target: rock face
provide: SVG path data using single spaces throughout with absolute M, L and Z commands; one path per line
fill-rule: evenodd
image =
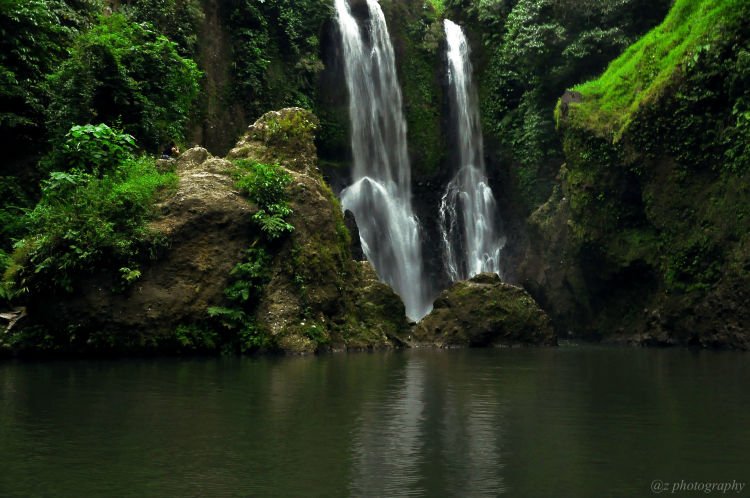
M 238 192 L 230 175 L 234 167 L 229 161 L 211 157 L 205 149 L 196 147 L 185 152 L 178 160 L 160 166 L 174 168 L 179 178 L 178 190 L 172 196 L 156 206 L 158 215 L 149 227 L 165 237 L 168 249 L 154 262 L 142 268 L 142 277 L 124 293 L 113 290 L 118 277 L 110 270 L 100 268 L 80 281 L 74 294 L 56 299 L 29 303 L 28 311 L 31 324 L 53 329 L 63 325 L 71 336 L 86 338 L 84 344 L 77 344 L 77 339 L 71 341 L 70 348 L 74 350 L 105 349 L 120 351 L 136 351 L 167 347 L 178 325 L 205 321 L 207 308 L 220 302 L 232 269 L 251 240 L 253 207 Z
M 556 337 L 547 316 L 524 289 L 503 283 L 496 274 L 481 274 L 468 281 L 458 283 L 442 293 L 435 303 L 433 311 L 419 323 L 414 334 L 417 342 L 433 344 L 443 347 L 458 346 L 471 346 L 476 347 L 491 346 L 534 345 L 556 346 Z
M 351 237 L 346 227 L 341 207 L 318 169 L 313 133 L 318 121 L 309 111 L 294 108 L 266 114 L 251 127 L 229 154 L 230 158 L 280 164 L 293 179 L 290 189 L 290 206 L 294 212 L 289 221 L 296 228 L 274 256 L 273 275 L 260 301 L 256 318 L 260 327 L 266 330 L 282 350 L 295 353 L 310 353 L 324 344 L 336 349 L 394 346 L 408 329 L 403 304 L 390 288 L 373 281 L 373 273 L 368 262 L 361 265 L 352 260 Z
M 60 349 L 75 352 L 96 351 L 135 352 L 179 350 L 179 329 L 217 327 L 208 317 L 208 308 L 228 306 L 224 291 L 230 285 L 232 269 L 243 260 L 247 249 L 258 244 L 263 235 L 252 218 L 258 209 L 236 189 L 234 175 L 238 168 L 229 160 L 212 157 L 204 148 L 194 147 L 174 161 L 161 161 L 161 168 L 174 168 L 180 179 L 176 193 L 156 206 L 158 214 L 149 227 L 165 238 L 167 247 L 157 259 L 143 266 L 141 278 L 125 292 L 112 290 L 118 274 L 112 269 L 98 269 L 78 283 L 76 293 L 53 302 L 49 300 L 28 304 L 30 330 L 55 330 L 54 335 L 70 342 Z M 318 170 L 314 136 L 317 118 L 303 109 L 286 109 L 266 114 L 249 128 L 227 157 L 280 165 L 293 179 L 287 193 L 293 213 L 288 220 L 295 228 L 291 234 L 266 247 L 272 262 L 268 271 L 270 279 L 253 306 L 256 328 L 269 338 L 267 348 L 291 353 L 308 353 L 328 349 L 391 347 L 401 344 L 409 329 L 402 302 L 388 286 L 379 283 L 369 263 L 355 262 L 350 251 L 351 241 L 340 206 Z

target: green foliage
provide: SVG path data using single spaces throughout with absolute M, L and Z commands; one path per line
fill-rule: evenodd
M 444 139 L 441 126 L 442 88 L 436 69 L 444 64 L 444 53 L 439 50 L 444 37 L 442 22 L 429 2 L 402 2 L 398 1 L 383 6 L 389 21 L 389 29 L 393 38 L 401 42 L 396 44 L 399 76 L 403 92 L 405 117 L 408 129 L 410 157 L 415 158 L 413 165 L 418 174 L 432 175 L 437 171 L 444 156 Z
M 571 103 L 566 117 L 560 111 L 567 166 L 563 172 L 564 189 L 573 215 L 569 223 L 578 241 L 600 248 L 607 268 L 624 270 L 632 264 L 646 264 L 666 294 L 692 294 L 699 296 L 713 292 L 726 278 L 742 278 L 747 270 L 747 252 L 740 246 L 750 229 L 750 207 L 747 202 L 750 155 L 747 146 L 747 89 L 750 82 L 750 43 L 746 29 L 750 6 L 747 2 L 703 2 L 677 1 L 664 23 L 626 51 L 601 78 L 578 87 L 585 97 L 583 104 Z
M 0 250 L 4 250 L 9 251 L 12 247 L 12 241 L 18 238 L 22 235 L 24 227 L 23 217 L 24 211 L 29 205 L 28 196 L 21 187 L 20 183 L 16 177 L 0 177 L 0 216 Z
M 283 204 L 273 204 L 264 209 L 259 210 L 252 218 L 260 227 L 262 231 L 269 239 L 274 240 L 294 231 L 294 226 L 284 220 L 294 212 L 290 208 Z
M 269 165 L 253 161 L 243 160 L 239 160 L 236 164 L 243 170 L 243 174 L 237 184 L 240 189 L 247 194 L 250 199 L 262 208 L 283 202 L 286 198 L 286 189 L 291 182 L 291 177 L 277 164 L 273 165 Z
M 234 333 L 230 343 L 239 353 L 246 353 L 270 346 L 270 341 L 266 334 L 258 327 L 254 319 L 253 314 L 264 288 L 270 280 L 270 271 L 271 259 L 268 253 L 262 248 L 251 248 L 246 251 L 245 260 L 237 264 L 231 273 L 232 280 L 229 286 L 225 290 L 225 295 L 231 304 L 227 307 L 212 307 L 208 309 L 209 316 L 217 321 L 225 328 Z
M 192 57 L 196 54 L 199 30 L 204 14 L 199 0 L 126 0 L 123 10 L 128 17 L 139 23 L 147 22 L 153 24 L 159 32 L 177 44 L 180 54 L 187 57 Z
M 446 9 L 445 2 L 444 0 L 427 0 L 427 4 L 428 2 L 430 4 L 437 15 L 442 15 Z
M 14 297 L 12 288 L 4 279 L 0 279 L 0 304 L 6 304 Z M 6 271 L 11 265 L 12 262 L 11 255 L 2 249 L 0 249 L 0 277 L 2 277 Z
M 485 130 L 497 142 L 507 161 L 521 166 L 513 169 L 528 210 L 532 210 L 549 196 L 562 160 L 561 145 L 554 130 L 555 126 L 551 110 L 555 102 L 565 90 L 582 79 L 594 75 L 646 30 L 660 20 L 669 7 L 670 0 L 619 0 L 613 3 L 593 0 L 447 0 L 448 14 L 464 16 L 471 31 L 480 31 L 484 43 L 477 68 L 479 76 L 482 118 Z
M 67 55 L 66 50 L 81 29 L 85 27 L 93 13 L 101 7 L 98 1 L 84 1 L 66 2 L 62 0 L 3 0 L 0 4 L 0 134 L 11 143 L 16 139 L 30 140 L 39 137 L 43 120 L 43 111 L 52 90 L 45 85 L 45 79 Z
M 98 174 L 112 170 L 134 154 L 136 146 L 134 138 L 130 135 L 114 130 L 105 124 L 93 125 L 74 125 L 66 135 L 59 149 L 55 148 L 45 161 L 48 169 L 65 170 L 77 170 Z
M 226 289 L 225 294 L 231 301 L 239 303 L 246 303 L 252 299 L 257 299 L 262 291 L 265 285 L 270 279 L 269 269 L 271 261 L 270 257 L 265 250 L 257 248 L 251 248 L 246 251 L 246 256 L 245 261 L 237 264 L 230 274 L 233 278 L 234 282 Z
M 572 119 L 578 119 L 592 127 L 596 132 L 619 137 L 632 120 L 633 115 L 644 103 L 655 100 L 672 84 L 684 68 L 699 61 L 703 52 L 711 50 L 712 42 L 724 36 L 726 24 L 740 18 L 741 8 L 747 4 L 742 0 L 677 0 L 664 22 L 641 39 L 610 65 L 601 77 L 579 86 L 574 89 L 584 95 L 584 103 L 573 106 Z
M 269 109 L 292 106 L 297 106 L 312 109 L 316 93 L 316 77 L 324 67 L 319 57 L 320 49 L 319 35 L 322 24 L 332 16 L 332 3 L 315 0 L 265 0 L 261 2 L 250 0 L 229 0 L 223 6 L 232 38 L 236 97 L 243 101 L 251 114 L 261 114 Z
M 175 337 L 181 350 L 190 352 L 215 351 L 220 343 L 220 336 L 216 331 L 209 328 L 192 324 L 190 325 L 179 325 L 175 331 Z
M 294 213 L 288 205 L 286 189 L 293 179 L 278 165 L 268 165 L 261 163 L 242 160 L 236 163 L 246 172 L 238 181 L 237 185 L 252 201 L 258 205 L 259 210 L 253 217 L 269 240 L 274 240 L 293 231 L 294 227 L 285 220 Z
M 60 139 L 73 124 L 96 121 L 114 124 L 133 136 L 147 149 L 156 151 L 161 144 L 183 137 L 190 107 L 198 93 L 198 82 L 201 74 L 194 62 L 179 55 L 175 44 L 146 25 L 135 24 L 119 13 L 100 18 L 98 24 L 77 39 L 70 56 L 50 78 L 49 83 L 56 89 L 48 112 L 48 121 L 54 139 Z
M 42 198 L 38 205 L 26 215 L 26 222 L 29 235 L 15 244 L 14 263 L 10 276 L 19 291 L 33 295 L 44 295 L 60 291 L 71 292 L 79 276 L 87 273 L 97 266 L 112 266 L 129 270 L 121 275 L 126 282 L 135 280 L 137 263 L 146 247 L 156 242 L 154 236 L 148 232 L 145 223 L 151 212 L 151 207 L 159 191 L 176 184 L 176 175 L 158 173 L 152 158 L 127 158 L 112 171 L 104 173 L 101 177 L 85 171 L 74 169 L 68 172 L 54 172 L 42 185 Z
M 294 147 L 311 141 L 314 137 L 314 132 L 319 128 L 319 124 L 312 113 L 294 112 L 289 113 L 280 113 L 271 116 L 267 119 L 265 127 L 257 133 L 254 138 L 262 140 L 267 144 L 276 146 L 281 145 Z

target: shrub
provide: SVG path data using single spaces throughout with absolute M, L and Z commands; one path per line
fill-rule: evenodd
M 98 174 L 113 170 L 120 164 L 132 156 L 135 150 L 135 139 L 130 135 L 114 130 L 105 124 L 91 125 L 74 125 L 66 135 L 61 147 L 54 149 L 44 162 L 49 169 L 85 171 Z
M 137 22 L 147 22 L 152 24 L 164 35 L 177 44 L 182 56 L 192 56 L 196 53 L 200 24 L 204 17 L 200 0 L 125 0 L 123 9 L 130 18 Z
M 78 38 L 71 51 L 71 55 L 49 79 L 56 90 L 47 114 L 53 139 L 61 139 L 73 124 L 90 122 L 95 119 L 102 122 L 117 123 L 124 131 L 133 135 L 148 150 L 157 151 L 160 145 L 183 137 L 191 106 L 198 94 L 200 73 L 194 61 L 180 56 L 174 43 L 145 24 L 135 24 L 119 13 L 100 19 L 99 24 Z
M 315 0 L 265 0 L 261 2 L 248 0 L 227 0 L 224 5 L 227 24 L 232 37 L 234 81 L 233 87 L 237 97 L 246 103 L 249 114 L 260 114 L 271 108 L 295 106 L 312 108 L 317 88 L 316 76 L 324 68 L 319 56 L 321 27 L 332 14 L 332 3 Z
M 46 77 L 67 55 L 66 50 L 72 44 L 80 29 L 85 27 L 88 21 L 99 6 L 94 0 L 69 1 L 57 0 L 2 0 L 0 4 L 0 24 L 2 31 L 0 38 L 0 136 L 18 147 L 17 139 L 29 140 L 39 135 L 44 121 L 43 114 L 49 95 L 49 90 L 44 83 Z
M 11 286 L 7 285 L 4 280 L 0 280 L 0 303 L 6 303 L 12 299 L 12 291 Z M 5 273 L 7 269 L 11 264 L 11 256 L 2 249 L 0 249 L 0 277 Z
M 229 341 L 230 347 L 241 353 L 245 353 L 272 346 L 272 341 L 265 332 L 257 326 L 254 315 L 259 300 L 265 287 L 270 280 L 271 257 L 265 247 L 284 235 L 293 231 L 294 227 L 285 220 L 292 212 L 288 205 L 287 188 L 292 180 L 291 176 L 278 165 L 271 165 L 245 160 L 240 160 L 235 163 L 240 171 L 237 185 L 260 209 L 252 218 L 259 225 L 264 236 L 256 240 L 252 247 L 246 251 L 245 259 L 234 267 L 231 273 L 231 282 L 224 292 L 228 302 L 227 306 L 208 308 L 208 315 L 233 334 Z
M 190 325 L 179 325 L 175 331 L 175 337 L 181 350 L 190 352 L 207 351 L 213 351 L 217 349 L 220 337 L 216 331 L 196 325 Z
M 23 190 L 17 178 L 11 177 L 0 177 L 0 250 L 4 250 L 9 251 L 12 247 L 12 241 L 18 238 L 22 235 L 24 226 L 23 219 L 24 210 L 28 205 L 29 201 L 27 195 Z
M 270 345 L 270 340 L 257 325 L 252 315 L 264 288 L 270 280 L 270 272 L 271 258 L 263 248 L 251 248 L 246 251 L 245 260 L 236 265 L 231 273 L 232 279 L 230 286 L 225 289 L 225 295 L 230 303 L 229 307 L 212 307 L 208 309 L 209 316 L 217 320 L 222 326 L 235 334 L 230 342 L 241 353 L 246 353 Z
M 266 125 L 259 134 L 255 138 L 264 140 L 268 145 L 295 145 L 307 143 L 314 138 L 313 133 L 320 127 L 316 117 L 310 113 L 296 112 L 283 112 L 276 115 L 271 115 L 268 119 Z
M 247 194 L 250 199 L 258 205 L 259 209 L 253 218 L 268 238 L 273 240 L 293 231 L 294 227 L 285 220 L 293 213 L 287 202 L 286 189 L 292 181 L 290 175 L 283 170 L 279 165 L 267 165 L 262 163 L 245 161 L 238 161 L 238 165 L 246 172 L 237 183 L 238 188 Z
M 113 170 L 99 177 L 86 171 L 76 169 L 66 172 L 53 172 L 43 184 L 41 202 L 25 216 L 29 235 L 15 245 L 14 266 L 9 273 L 18 291 L 32 295 L 73 291 L 77 278 L 98 265 L 128 269 L 123 275 L 125 281 L 132 280 L 144 248 L 156 242 L 155 236 L 148 231 L 145 224 L 157 193 L 165 188 L 176 184 L 176 175 L 158 173 L 153 158 L 127 159 Z

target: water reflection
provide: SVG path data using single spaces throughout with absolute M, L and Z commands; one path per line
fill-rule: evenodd
M 435 368 L 436 364 L 418 356 L 411 356 L 398 375 L 394 375 L 382 397 L 368 401 L 363 407 L 352 442 L 354 466 L 350 490 L 352 496 L 436 496 L 446 493 L 450 496 L 480 497 L 497 496 L 505 491 L 503 475 L 502 444 L 504 406 L 498 392 L 486 385 L 475 390 L 467 390 L 463 379 L 453 379 L 449 364 L 442 365 L 448 369 Z M 481 384 L 482 378 L 474 380 Z
M 400 496 L 419 495 L 412 492 L 418 483 L 420 478 L 422 432 L 424 417 L 424 385 L 425 381 L 424 362 L 412 357 L 403 369 L 395 375 L 383 397 L 371 400 L 364 404 L 352 442 L 354 466 L 352 474 L 351 492 L 353 496 Z
M 745 480 L 750 442 L 750 357 L 739 353 L 624 350 L 587 347 L 546 350 L 463 351 L 349 355 L 296 359 L 233 359 L 34 363 L 0 362 L 0 496 L 264 496 L 390 496 L 578 496 L 646 496 L 651 479 Z

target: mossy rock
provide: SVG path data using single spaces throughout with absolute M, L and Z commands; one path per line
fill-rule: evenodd
M 395 347 L 401 344 L 400 336 L 405 334 L 408 329 L 403 303 L 389 287 L 378 282 L 375 275 L 353 260 L 351 252 L 351 239 L 340 204 L 321 175 L 314 141 L 318 120 L 311 112 L 298 108 L 291 108 L 264 114 L 247 132 L 229 154 L 229 158 L 265 162 L 277 162 L 292 179 L 287 194 L 293 213 L 288 221 L 296 228 L 275 250 L 270 280 L 261 297 L 255 317 L 257 323 L 270 337 L 275 347 L 287 353 L 304 354 L 330 349 Z
M 443 292 L 435 302 L 433 311 L 419 323 L 415 331 L 415 339 L 421 343 L 434 344 L 440 347 L 463 346 L 481 347 L 492 346 L 536 345 L 556 346 L 556 337 L 549 320 L 546 314 L 528 293 L 521 288 L 503 283 L 496 274 L 481 274 L 468 281 L 457 283 L 451 288 Z

